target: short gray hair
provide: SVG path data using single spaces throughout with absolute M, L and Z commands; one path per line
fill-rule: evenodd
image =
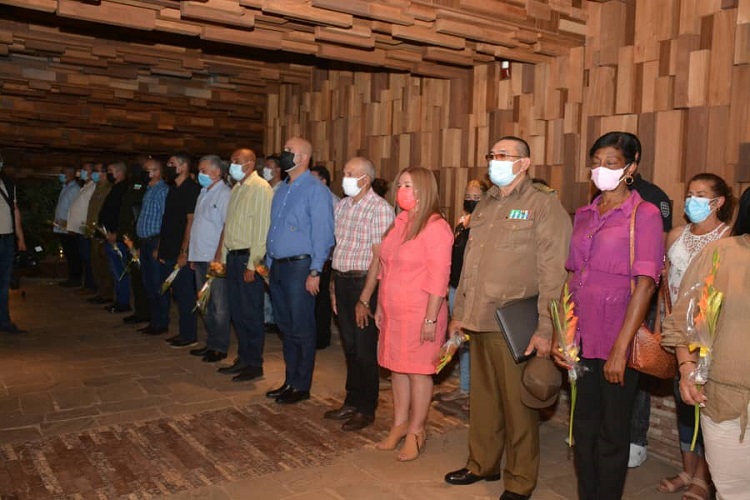
M 367 175 L 372 182 L 376 177 L 376 171 L 374 166 L 372 162 L 368 159 L 364 157 L 355 157 L 350 160 L 356 160 L 361 167 L 365 175 Z
M 210 165 L 218 169 L 223 172 L 223 160 L 219 156 L 214 154 L 209 155 L 201 156 L 199 164 L 200 163 L 206 162 Z

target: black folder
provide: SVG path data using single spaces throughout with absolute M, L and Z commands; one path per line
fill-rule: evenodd
M 538 325 L 538 295 L 510 303 L 500 308 L 496 309 L 496 318 L 513 357 L 516 363 L 521 363 L 533 357 L 536 353 L 535 351 L 527 356 L 524 353 Z

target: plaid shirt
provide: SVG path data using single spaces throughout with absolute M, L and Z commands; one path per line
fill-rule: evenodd
M 335 229 L 336 245 L 334 249 L 332 267 L 336 270 L 343 272 L 350 271 L 368 271 L 373 256 L 372 251 L 372 246 L 381 243 L 383 235 L 393 222 L 395 215 L 393 207 L 371 189 L 359 202 L 354 203 L 351 197 L 343 198 L 335 208 Z
M 161 179 L 158 183 L 152 186 L 148 186 L 142 202 L 141 210 L 136 227 L 136 233 L 139 238 L 146 238 L 159 235 L 161 230 L 162 219 L 164 214 L 166 198 L 169 191 L 168 185 Z

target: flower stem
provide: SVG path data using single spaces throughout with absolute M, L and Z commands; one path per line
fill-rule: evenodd
M 574 414 L 577 397 L 577 385 L 576 381 L 571 381 L 571 399 L 570 410 L 569 429 L 568 442 L 570 448 L 573 444 L 573 426 Z
M 692 452 L 694 451 L 697 439 L 699 429 L 700 421 L 700 407 L 697 403 L 694 408 L 695 408 L 695 421 L 693 435 L 691 443 L 690 450 Z

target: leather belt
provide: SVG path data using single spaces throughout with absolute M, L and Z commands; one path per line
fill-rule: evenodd
M 353 270 L 349 271 L 343 271 L 333 270 L 334 276 L 341 278 L 363 278 L 367 277 L 368 271 Z
M 249 255 L 250 251 L 249 247 L 244 249 L 228 250 L 228 255 L 236 256 L 240 256 Z
M 285 263 L 302 260 L 310 258 L 310 255 L 306 254 L 301 254 L 303 255 L 298 255 L 289 257 L 281 258 L 275 258 L 274 261 L 278 263 Z
M 0 234 L 0 239 L 5 239 L 15 237 L 15 233 L 8 233 L 4 234 Z

